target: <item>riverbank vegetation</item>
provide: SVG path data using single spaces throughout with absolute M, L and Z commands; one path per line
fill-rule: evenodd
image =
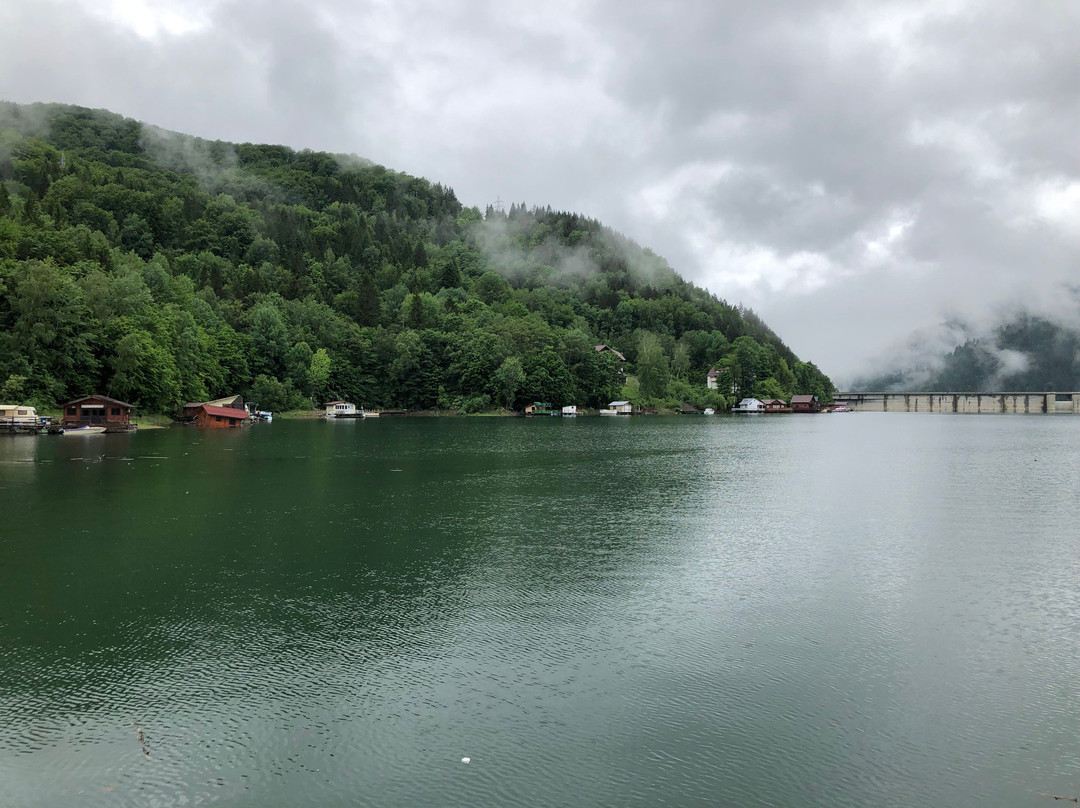
M 64 106 L 0 104 L 0 399 L 49 407 L 82 394 L 105 393 L 151 412 L 170 412 L 183 403 L 239 393 L 266 410 L 300 409 L 337 397 L 376 407 L 476 412 L 538 400 L 595 407 L 626 394 L 628 381 L 638 404 L 663 408 L 686 402 L 723 409 L 741 394 L 783 398 L 805 392 L 831 399 L 833 384 L 814 364 L 801 361 L 758 317 L 683 280 L 657 255 L 593 220 L 573 213 L 513 204 L 508 211 L 463 207 L 450 188 L 351 157 L 264 145 L 212 142 L 164 131 L 111 113 Z M 722 367 L 719 389 L 706 389 L 706 373 Z

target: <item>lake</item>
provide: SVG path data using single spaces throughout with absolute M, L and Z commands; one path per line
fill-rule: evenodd
M 234 432 L 174 427 L 126 436 L 0 437 L 0 804 L 7 806 L 844 806 L 1053 806 L 1036 791 L 1080 797 L 1080 417 L 853 414 L 803 416 L 277 421 Z

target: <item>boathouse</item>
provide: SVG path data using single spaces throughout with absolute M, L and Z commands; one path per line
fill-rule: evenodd
M 61 424 L 65 427 L 92 426 L 102 426 L 119 431 L 126 431 L 130 426 L 131 413 L 135 406 L 106 396 L 95 395 L 83 397 L 63 404 Z
M 763 407 L 766 412 L 790 412 L 792 411 L 782 399 L 770 398 L 761 400 Z
M 205 405 L 241 410 L 245 410 L 245 405 L 242 396 L 235 395 L 204 402 L 193 402 L 185 404 L 182 409 L 182 416 L 179 420 L 187 422 L 192 422 L 196 420 L 201 408 Z
M 354 418 L 361 414 L 354 403 L 341 401 L 333 401 L 325 403 L 325 417 L 330 418 L 339 417 Z
M 792 397 L 791 406 L 792 411 L 796 413 L 816 413 L 821 411 L 821 405 L 818 399 L 815 395 L 801 394 L 803 395 L 796 395 Z
M 248 414 L 246 410 L 213 405 L 206 403 L 198 406 L 194 416 L 194 422 L 198 427 L 213 428 L 238 428 L 244 426 L 248 420 Z

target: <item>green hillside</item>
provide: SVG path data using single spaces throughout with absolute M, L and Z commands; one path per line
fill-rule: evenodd
M 351 157 L 264 145 L 212 142 L 164 131 L 108 112 L 56 105 L 0 103 L 0 400 L 48 407 L 80 395 L 103 392 L 152 412 L 171 412 L 181 403 L 239 393 L 268 409 L 293 409 L 339 397 L 372 406 L 473 412 L 537 400 L 595 406 L 625 395 L 646 406 L 729 406 L 733 395 L 789 396 L 801 392 L 831 398 L 833 384 L 812 363 L 804 363 L 752 312 L 738 309 L 681 279 L 661 258 L 600 224 L 580 215 L 514 204 L 507 212 L 462 207 L 450 188 Z M 725 367 L 720 392 L 705 389 L 706 372 Z

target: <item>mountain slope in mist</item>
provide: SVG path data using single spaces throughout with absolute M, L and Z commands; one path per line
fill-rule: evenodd
M 1006 391 L 1080 391 L 1080 328 L 1029 313 L 1021 313 L 1007 319 L 979 336 L 970 337 L 946 354 L 933 360 L 858 380 L 852 385 L 852 391 L 883 391 L 892 392 L 915 391 L 937 392 L 958 391 L 983 392 Z

